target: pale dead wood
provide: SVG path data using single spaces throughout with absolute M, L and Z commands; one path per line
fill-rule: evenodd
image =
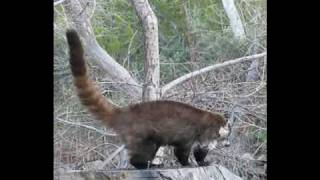
M 60 4 L 66 0 L 57 0 L 59 1 L 54 1 L 54 6 L 56 6 Z
M 244 29 L 243 24 L 240 17 L 237 9 L 235 5 L 234 0 L 222 0 L 222 3 L 225 11 L 230 22 L 230 25 L 232 30 L 235 37 L 236 38 L 240 40 L 242 40 L 246 37 Z

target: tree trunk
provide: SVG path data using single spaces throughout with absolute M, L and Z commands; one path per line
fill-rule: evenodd
M 136 99 L 140 99 L 142 93 L 142 89 L 137 82 L 133 79 L 128 71 L 118 63 L 100 46 L 96 40 L 91 23 L 85 12 L 85 7 L 83 8 L 78 0 L 67 0 L 62 3 L 65 10 L 67 16 L 71 21 L 72 24 L 78 32 L 82 38 L 82 43 L 83 43 L 86 55 L 90 57 L 96 65 L 103 69 L 106 74 L 106 79 L 112 80 L 114 82 L 118 82 L 117 87 L 128 94 L 131 98 Z
M 245 38 L 245 33 L 243 25 L 240 17 L 235 5 L 234 0 L 222 0 L 222 3 L 225 11 L 230 22 L 230 25 L 234 35 L 237 39 L 241 40 Z
M 135 8 L 137 14 L 142 24 L 144 31 L 144 39 L 145 61 L 144 68 L 145 76 L 145 80 L 144 82 L 142 100 L 145 101 L 157 100 L 160 96 L 159 89 L 159 85 L 160 71 L 159 60 L 158 25 L 157 17 L 156 17 L 147 0 L 131 0 L 131 1 Z

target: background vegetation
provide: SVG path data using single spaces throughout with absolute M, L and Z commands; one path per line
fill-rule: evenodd
M 245 29 L 246 37 L 242 42 L 234 38 L 229 22 L 220 0 L 149 0 L 158 19 L 159 25 L 159 36 L 161 84 L 165 84 L 193 70 L 210 65 L 236 58 L 259 53 L 266 51 L 266 0 L 236 0 L 235 2 Z M 266 61 L 260 61 L 255 69 L 259 77 L 258 81 L 246 81 L 252 61 L 249 61 L 204 74 L 173 89 L 164 98 L 189 103 L 201 108 L 230 114 L 235 104 L 239 104 L 243 113 L 235 113 L 236 119 L 235 133 L 237 134 L 230 147 L 220 149 L 209 157 L 213 161 L 221 164 L 245 179 L 266 179 L 266 161 L 267 143 L 266 84 Z M 120 145 L 119 139 L 107 134 L 113 133 L 110 129 L 104 128 L 92 118 L 80 104 L 75 94 L 68 62 L 68 50 L 66 44 L 65 31 L 70 25 L 62 5 L 56 5 L 54 9 L 54 121 L 55 174 L 67 169 L 88 169 L 93 168 L 90 163 L 99 160 L 103 160 Z M 82 0 L 86 13 L 91 17 L 91 21 L 98 42 L 109 54 L 128 70 L 136 80 L 143 83 L 143 66 L 144 60 L 142 27 L 131 3 L 126 0 Z M 93 78 L 97 81 L 107 97 L 120 106 L 131 103 L 130 98 L 112 86 L 112 82 L 102 79 L 101 70 L 92 64 L 91 69 Z M 170 167 L 177 165 L 169 149 L 166 166 Z M 106 169 L 116 169 L 119 165 L 119 157 L 116 157 Z M 190 47 L 193 51 L 195 59 L 191 62 Z

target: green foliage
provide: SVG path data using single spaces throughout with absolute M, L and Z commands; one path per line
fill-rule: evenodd
M 267 140 L 267 131 L 265 130 L 259 130 L 259 132 L 258 130 L 256 134 L 255 132 L 255 138 L 256 138 L 258 142 L 266 142 Z
M 165 83 L 190 71 L 188 64 L 190 61 L 190 48 L 187 39 L 188 34 L 192 33 L 194 42 L 193 47 L 197 53 L 197 62 L 199 67 L 242 56 L 252 54 L 252 49 L 258 52 L 263 50 L 266 46 L 266 1 L 262 0 L 236 1 L 236 5 L 238 9 L 245 28 L 247 39 L 241 42 L 233 38 L 229 23 L 220 0 L 203 0 L 199 1 L 185 0 L 151 0 L 150 3 L 158 19 L 159 25 L 159 40 L 161 71 L 161 84 Z M 138 79 L 143 80 L 144 49 L 143 48 L 143 31 L 140 22 L 132 5 L 126 0 L 98 0 L 91 22 L 98 42 L 106 51 L 133 74 Z M 54 24 L 59 29 L 55 29 L 55 58 L 60 67 L 63 63 L 57 61 L 66 59 L 66 49 L 63 29 L 64 29 L 67 23 L 62 6 L 57 6 L 55 9 Z M 188 23 L 185 16 L 189 16 L 189 21 Z
M 98 42 L 110 55 L 116 59 L 122 64 L 127 56 L 129 44 L 132 38 L 132 43 L 131 47 L 135 48 L 139 46 L 141 37 L 133 36 L 135 33 L 135 31 L 141 31 L 141 27 L 139 26 L 139 22 L 136 16 L 134 9 L 131 4 L 124 0 L 114 1 L 103 1 L 101 0 L 97 2 L 99 5 L 92 20 L 92 25 Z M 141 36 L 141 34 L 138 35 Z

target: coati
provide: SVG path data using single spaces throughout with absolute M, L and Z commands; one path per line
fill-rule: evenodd
M 143 169 L 148 167 L 153 159 L 158 149 L 161 145 L 170 145 L 174 146 L 174 153 L 180 163 L 184 166 L 189 165 L 188 158 L 192 147 L 195 142 L 199 143 L 194 152 L 195 159 L 199 165 L 205 165 L 204 160 L 209 149 L 199 146 L 202 145 L 207 145 L 215 139 L 223 138 L 227 136 L 229 132 L 226 121 L 223 116 L 217 113 L 208 112 L 183 103 L 171 101 L 156 101 L 146 102 L 130 105 L 126 107 L 118 107 L 109 102 L 101 93 L 90 78 L 88 73 L 84 56 L 84 51 L 79 36 L 75 30 L 67 30 L 66 35 L 69 48 L 70 62 L 71 71 L 74 78 L 74 84 L 77 89 L 78 96 L 82 104 L 86 106 L 92 114 L 106 125 L 116 131 L 128 148 L 130 157 L 130 162 L 136 169 Z

